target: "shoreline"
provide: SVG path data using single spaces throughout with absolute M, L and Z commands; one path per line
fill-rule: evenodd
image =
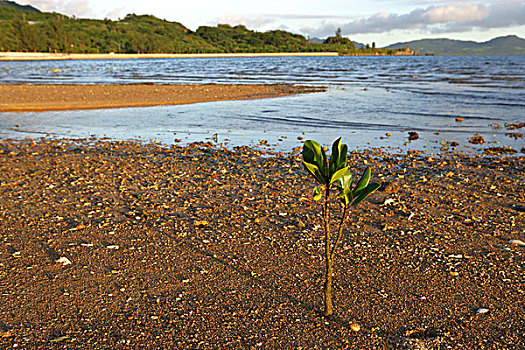
M 30 112 L 101 109 L 157 106 L 164 105 L 177 105 L 219 101 L 256 99 L 289 96 L 297 94 L 319 92 L 324 91 L 323 88 L 310 87 L 287 84 L 228 85 L 216 84 L 188 85 L 165 85 L 143 84 L 113 85 L 0 85 L 0 112 Z
M 343 54 L 336 52 L 293 52 L 289 53 L 285 52 L 279 53 L 213 53 L 191 54 L 131 54 L 109 53 L 93 54 L 71 53 L 52 53 L 30 52 L 0 52 L 0 61 L 40 61 L 63 60 L 91 60 L 124 59 L 147 59 L 200 58 L 245 58 L 268 57 L 309 57 L 362 56 L 418 56 L 418 53 L 410 52 L 397 51 L 393 54 L 389 54 L 377 52 L 373 53 L 359 53 Z
M 22 52 L 0 52 L 0 61 L 10 61 L 53 60 L 87 60 L 110 59 L 155 59 L 178 58 L 218 58 L 257 57 L 314 57 L 339 56 L 339 52 L 306 52 L 284 53 L 231 53 L 187 54 L 118 54 L 114 53 L 104 54 L 86 54 L 72 53 L 70 54 L 58 53 Z
M 184 147 L 98 139 L 71 140 L 41 139 L 16 141 L 0 140 L 0 231 L 5 235 L 0 255 L 0 273 L 5 291 L 0 296 L 0 348 L 11 348 L 22 343 L 27 348 L 78 347 L 106 348 L 117 347 L 195 348 L 195 343 L 208 348 L 423 348 L 508 349 L 525 347 L 522 331 L 524 282 L 522 260 L 525 248 L 512 240 L 525 241 L 525 213 L 517 208 L 525 196 L 523 159 L 447 155 L 440 159 L 407 153 L 398 155 L 376 150 L 352 152 L 348 161 L 354 175 L 367 163 L 373 167 L 372 178 L 388 185 L 352 211 L 336 260 L 334 275 L 334 317 L 322 317 L 323 252 L 318 205 L 311 197 L 314 180 L 305 173 L 298 154 L 267 154 L 246 146 L 230 150 L 199 142 Z M 361 331 L 352 331 L 351 323 L 359 323 Z

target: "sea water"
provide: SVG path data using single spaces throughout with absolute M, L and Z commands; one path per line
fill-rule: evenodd
M 383 56 L 207 58 L 0 62 L 0 84 L 121 84 L 142 83 L 165 84 L 260 84 L 287 83 L 328 87 L 327 92 L 257 100 L 208 102 L 190 105 L 74 111 L 27 113 L 0 113 L 0 138 L 34 138 L 42 136 L 80 138 L 93 136 L 124 140 L 132 139 L 160 141 L 167 144 L 201 141 L 217 142 L 228 146 L 249 145 L 258 146 L 263 140 L 264 146 L 284 151 L 300 146 L 302 141 L 311 138 L 326 144 L 341 136 L 352 149 L 379 147 L 403 151 L 407 149 L 426 149 L 432 152 L 451 148 L 451 141 L 457 142 L 459 150 L 476 153 L 488 147 L 509 146 L 519 151 L 525 144 L 522 134 L 525 130 L 508 130 L 505 125 L 525 123 L 525 56 Z M 483 136 L 486 143 L 479 145 L 469 144 L 469 139 L 476 135 Z M 418 132 L 419 139 L 408 142 L 409 131 Z M 463 122 L 455 121 L 460 116 Z

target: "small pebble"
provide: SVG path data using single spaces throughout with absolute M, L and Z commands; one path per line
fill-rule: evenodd
M 352 323 L 350 326 L 351 330 L 355 332 L 359 332 L 361 328 L 360 329 L 360 325 L 356 323 Z
M 409 132 L 409 138 L 407 139 L 411 140 L 415 140 L 419 138 L 419 136 L 417 132 Z
M 484 138 L 481 136 L 476 136 L 472 137 L 469 141 L 469 143 L 474 144 L 483 144 L 484 142 Z
M 525 205 L 514 205 L 512 208 L 517 211 L 524 212 L 525 212 Z M 525 153 L 525 148 L 522 148 L 522 153 Z
M 383 182 L 378 190 L 385 193 L 396 193 L 400 190 L 399 186 L 395 183 L 391 182 Z
M 52 343 L 60 342 L 68 339 L 70 337 L 67 335 L 63 336 L 62 336 L 55 338 L 50 341 Z
M 396 202 L 393 199 L 389 198 L 387 199 L 385 199 L 383 203 L 383 205 L 392 205 Z
M 6 331 L 0 331 L 0 338 L 8 338 L 13 336 L 13 334 L 12 330 L 8 330 Z

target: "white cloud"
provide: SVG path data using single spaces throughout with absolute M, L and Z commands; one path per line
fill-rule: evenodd
M 272 14 L 268 13 L 268 14 L 235 15 L 228 14 L 220 17 L 213 21 L 207 22 L 211 25 L 223 24 L 236 25 L 243 25 L 250 29 L 263 30 L 267 30 L 271 28 L 286 30 L 290 28 L 289 24 L 303 20 L 310 21 L 330 19 L 336 19 L 347 20 L 349 17 L 339 16 L 330 16 L 319 14 Z
M 453 22 L 461 22 L 469 20 L 479 20 L 486 17 L 488 13 L 487 9 L 481 5 L 466 4 L 462 6 L 448 5 L 449 6 L 429 7 L 422 16 L 422 20 L 430 24 Z
M 366 34 L 373 33 L 386 33 L 398 30 L 411 30 L 415 29 L 423 33 L 470 31 L 477 29 L 483 29 L 506 28 L 525 24 L 525 3 L 512 0 L 498 1 L 491 5 L 480 5 L 467 2 L 453 5 L 430 6 L 426 8 L 418 8 L 406 14 L 387 13 L 381 12 L 368 17 L 358 18 L 345 23 L 340 23 L 333 21 L 324 21 L 318 28 L 304 27 L 301 30 L 315 36 L 323 36 L 332 35 L 337 28 L 341 28 L 344 35 Z
M 124 7 L 120 7 L 110 11 L 105 14 L 104 18 L 107 18 L 113 20 L 117 20 L 123 18 L 128 14 L 133 13 L 133 11 L 131 11 L 128 9 Z
M 68 16 L 87 17 L 93 15 L 87 0 L 33 0 L 29 2 L 27 1 L 20 1 L 21 4 L 29 4 L 35 7 L 40 10 L 50 12 L 56 12 L 68 15 Z
M 275 22 L 275 19 L 271 18 L 272 17 L 253 15 L 254 16 L 247 15 L 249 16 L 233 15 L 224 15 L 211 23 L 209 23 L 213 25 L 220 24 L 228 24 L 233 26 L 238 25 L 243 25 L 250 29 L 259 28 L 264 26 Z
M 61 2 L 62 4 L 63 9 L 64 13 L 74 15 L 78 17 L 86 17 L 91 16 L 92 12 L 87 1 L 85 0 L 71 0 L 69 1 L 65 1 Z

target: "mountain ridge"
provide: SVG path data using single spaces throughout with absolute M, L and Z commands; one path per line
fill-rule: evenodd
M 519 37 L 515 35 L 508 35 L 494 38 L 484 42 L 450 39 L 445 38 L 431 39 L 422 39 L 405 42 L 401 42 L 389 45 L 384 48 L 395 49 L 399 49 L 407 47 L 422 54 L 453 55 L 457 54 L 470 55 L 499 54 L 525 54 L 525 39 Z
M 40 10 L 30 5 L 21 5 L 13 1 L 5 0 L 0 0 L 0 6 L 8 7 L 12 7 L 21 10 L 28 11 L 41 12 Z

